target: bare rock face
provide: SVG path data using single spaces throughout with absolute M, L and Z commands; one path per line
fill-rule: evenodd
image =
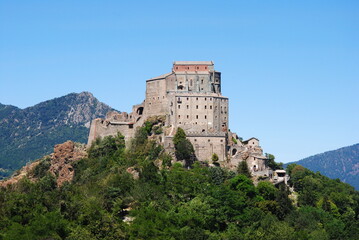
M 72 164 L 77 161 L 87 156 L 84 145 L 76 144 L 71 141 L 64 142 L 66 143 L 56 145 L 54 149 L 54 153 L 52 154 L 51 165 L 50 170 L 49 168 L 50 173 L 57 177 L 57 185 L 62 186 L 64 182 L 68 182 L 73 180 L 74 175 L 74 170 Z
M 17 174 L 6 180 L 2 181 L 0 181 L 0 187 L 6 187 L 6 186 L 15 184 L 19 182 L 23 177 L 27 177 L 32 181 L 34 181 L 34 179 L 29 176 L 28 177 L 28 173 L 32 171 L 40 162 L 38 161 L 27 165 L 20 169 Z

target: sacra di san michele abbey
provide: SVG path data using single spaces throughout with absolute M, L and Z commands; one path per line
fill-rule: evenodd
M 246 161 L 251 172 L 255 175 L 271 175 L 266 164 L 266 159 L 256 137 L 243 141 L 234 133 L 229 130 L 229 99 L 221 94 L 221 73 L 215 70 L 213 61 L 174 61 L 171 72 L 146 80 L 146 99 L 140 104 L 133 106 L 131 113 L 108 112 L 106 119 L 96 119 L 92 121 L 88 141 L 89 145 L 95 138 L 122 133 L 127 141 L 134 136 L 137 127 L 141 127 L 149 117 L 161 116 L 165 119 L 163 129 L 158 139 L 164 147 L 170 153 L 174 151 L 174 146 L 172 140 L 178 127 L 182 128 L 193 145 L 198 160 L 211 162 L 212 157 L 215 152 L 218 156 L 220 165 L 230 169 L 235 169 L 241 161 Z

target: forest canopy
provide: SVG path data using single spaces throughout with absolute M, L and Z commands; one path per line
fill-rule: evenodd
M 140 128 L 130 148 L 126 150 L 123 135 L 111 136 L 96 140 L 89 151 L 89 157 L 79 161 L 74 165 L 75 177 L 73 181 L 57 188 L 55 177 L 46 171 L 50 164 L 44 160 L 36 171 L 36 182 L 25 178 L 12 187 L 0 188 L 0 239 L 57 239 L 78 240 L 109 239 L 277 239 L 357 239 L 359 232 L 358 216 L 359 210 L 359 194 L 354 188 L 337 180 L 332 180 L 298 165 L 289 165 L 287 170 L 291 177 L 289 185 L 277 185 L 264 181 L 255 185 L 243 168 L 238 172 L 232 172 L 218 166 L 210 167 L 194 161 L 190 168 L 171 162 L 171 156 L 165 153 L 162 146 L 146 137 L 149 131 Z M 181 144 L 181 153 L 185 152 L 185 144 Z M 183 142 L 183 137 L 179 136 L 178 142 Z M 138 174 L 138 178 L 134 177 L 134 172 Z

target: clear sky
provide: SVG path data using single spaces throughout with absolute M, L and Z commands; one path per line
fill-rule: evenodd
M 169 72 L 174 60 L 214 60 L 216 70 L 222 71 L 222 94 L 230 98 L 230 129 L 245 139 L 253 136 L 259 138 L 264 151 L 275 155 L 282 162 L 294 161 L 321 152 L 359 143 L 359 1 L 339 0 L 283 1 L 279 0 L 217 1 L 114 1 L 69 0 L 65 1 L 33 1 L 0 0 L 0 103 L 13 105 L 23 108 L 73 92 L 89 91 L 101 101 L 121 111 L 130 111 L 132 105 L 143 102 L 145 91 L 145 80 Z

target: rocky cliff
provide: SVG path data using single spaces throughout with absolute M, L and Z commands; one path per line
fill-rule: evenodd
M 65 96 L 46 101 L 24 109 L 20 109 L 14 106 L 0 104 L 0 177 L 8 176 L 15 170 L 25 165 L 28 161 L 39 158 L 50 153 L 54 145 L 70 140 L 82 143 L 87 141 L 90 123 L 92 119 L 105 116 L 107 112 L 114 109 L 105 104 L 100 102 L 89 92 L 83 92 L 81 93 L 72 93 Z
M 0 182 L 0 187 L 3 187 L 14 184 L 21 180 L 23 177 L 27 178 L 31 181 L 36 181 L 40 177 L 42 177 L 48 173 L 52 174 L 56 179 L 57 186 L 62 186 L 66 182 L 72 182 L 75 173 L 74 171 L 73 164 L 78 161 L 88 156 L 87 155 L 85 144 L 75 143 L 71 141 L 66 142 L 61 144 L 57 144 L 54 148 L 54 152 L 51 154 L 33 162 L 28 164 L 15 173 L 12 177 L 6 180 Z

